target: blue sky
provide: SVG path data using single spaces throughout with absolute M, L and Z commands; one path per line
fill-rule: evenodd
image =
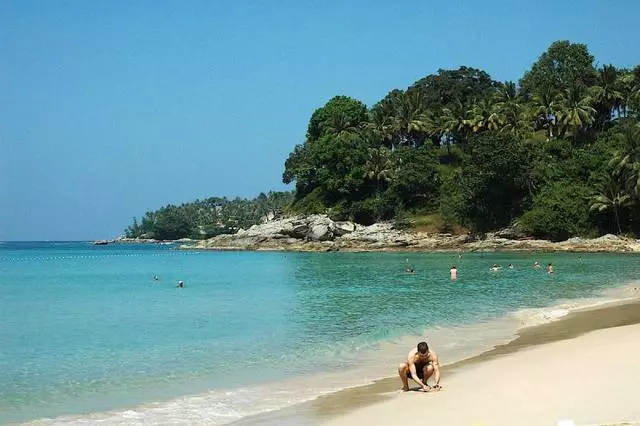
M 263 191 L 288 189 L 281 182 L 284 161 L 296 143 L 302 142 L 310 114 L 336 94 L 349 95 L 371 105 L 393 88 L 403 88 L 438 69 L 466 65 L 483 69 L 499 80 L 517 80 L 554 40 L 565 39 L 586 44 L 599 63 L 629 66 L 640 63 L 639 2 L 630 0 L 607 3 L 600 1 L 562 2 L 556 1 L 322 1 L 58 1 L 0 0 L 0 240 L 67 240 L 109 238 L 119 235 L 134 217 L 172 202 L 176 204 L 210 196 L 253 197 Z

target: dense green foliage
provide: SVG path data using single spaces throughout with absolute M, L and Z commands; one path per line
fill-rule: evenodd
M 350 219 L 365 223 L 394 218 L 399 221 L 408 214 L 439 215 L 442 231 L 462 226 L 481 233 L 519 222 L 522 229 L 534 235 L 556 239 L 607 232 L 637 232 L 640 202 L 640 65 L 631 70 L 608 65 L 598 69 L 586 45 L 559 40 L 552 44 L 522 77 L 519 83 L 494 81 L 485 71 L 464 66 L 454 70 L 442 70 L 420 79 L 405 90 L 394 89 L 368 110 L 361 101 L 338 95 L 312 114 L 305 143 L 296 146 L 285 163 L 283 181 L 297 186 L 292 210 L 304 213 L 325 212 L 338 219 Z
M 394 89 L 371 108 L 348 96 L 335 96 L 311 115 L 304 143 L 295 146 L 284 165 L 283 183 L 295 183 L 295 193 L 271 193 L 252 201 L 212 199 L 178 206 L 168 206 L 145 215 L 140 225 L 135 222 L 128 230 L 129 235 L 159 238 L 204 237 L 256 224 L 272 209 L 304 214 L 326 213 L 335 219 L 349 219 L 365 224 L 391 219 L 405 225 L 409 216 L 424 215 L 443 232 L 463 229 L 483 233 L 516 223 L 529 234 L 558 240 L 574 236 L 591 236 L 609 232 L 637 234 L 640 230 L 640 65 L 630 70 L 607 65 L 597 69 L 586 45 L 557 40 L 525 73 L 518 83 L 494 81 L 484 70 L 463 66 L 453 70 L 442 70 L 420 79 L 405 90 Z
M 241 228 L 246 228 L 279 214 L 293 201 L 293 194 L 289 192 L 269 192 L 267 195 L 263 193 L 253 200 L 241 199 L 228 200 L 224 198 L 211 198 L 183 204 L 180 206 L 168 205 L 156 211 L 146 213 L 139 224 L 135 217 L 133 223 L 125 232 L 125 236 L 131 238 L 148 238 L 162 240 L 173 240 L 183 238 L 192 238 L 197 239 L 208 238 L 216 235 L 235 232 Z

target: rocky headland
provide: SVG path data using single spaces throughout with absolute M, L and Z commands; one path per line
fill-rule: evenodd
M 468 251 L 562 251 L 585 252 L 640 252 L 640 240 L 626 238 L 608 234 L 595 239 L 575 238 L 560 242 L 532 239 L 513 228 L 506 229 L 480 237 L 469 235 L 438 234 L 399 229 L 392 223 L 377 223 L 369 226 L 365 226 L 350 222 L 333 221 L 327 215 L 314 215 L 306 217 L 292 217 L 272 221 L 240 230 L 235 234 L 220 235 L 207 240 L 181 245 L 180 249 L 211 250 L 261 250 L 284 251 Z

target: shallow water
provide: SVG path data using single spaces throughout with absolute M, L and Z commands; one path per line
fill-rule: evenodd
M 548 321 L 585 302 L 584 298 L 614 298 L 622 295 L 603 295 L 603 290 L 640 279 L 638 256 L 605 254 L 474 253 L 458 258 L 457 254 L 225 252 L 182 252 L 158 245 L 120 245 L 94 246 L 88 243 L 7 243 L 0 245 L 0 408 L 3 422 L 20 422 L 48 418 L 33 423 L 163 423 L 226 423 L 256 412 L 272 410 L 367 380 L 392 375 L 395 366 L 417 340 L 426 338 L 446 362 L 466 357 L 511 338 L 519 326 Z M 554 263 L 556 273 L 552 276 L 532 267 L 534 260 Z M 492 263 L 516 265 L 514 269 L 489 270 Z M 449 280 L 449 266 L 458 265 L 458 281 Z M 179 279 L 185 281 L 185 289 L 174 288 Z M 416 270 L 413 274 L 405 273 L 407 266 Z

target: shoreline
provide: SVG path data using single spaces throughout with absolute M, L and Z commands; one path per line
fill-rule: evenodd
M 446 387 L 450 378 L 463 378 L 470 370 L 537 348 L 543 349 L 559 342 L 570 341 L 590 333 L 618 327 L 638 326 L 640 322 L 640 297 L 627 301 L 623 301 L 574 311 L 552 322 L 524 328 L 518 331 L 516 338 L 505 344 L 499 345 L 487 351 L 442 367 L 442 384 Z M 365 415 L 367 411 L 398 400 L 400 384 L 398 377 L 393 376 L 374 381 L 370 384 L 345 389 L 329 394 L 321 396 L 314 400 L 287 407 L 281 410 L 260 414 L 242 419 L 231 424 L 256 425 L 261 424 L 286 425 L 305 424 L 310 425 L 323 424 L 327 422 L 350 423 L 342 420 L 361 413 Z M 392 421 L 393 417 L 389 417 L 388 421 Z

